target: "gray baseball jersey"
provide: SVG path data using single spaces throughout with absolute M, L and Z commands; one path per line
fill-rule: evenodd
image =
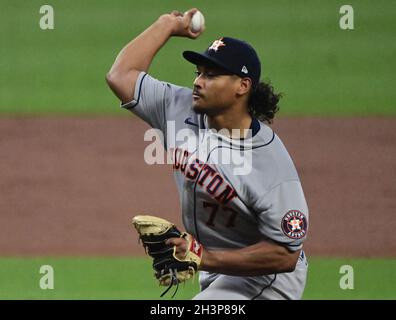
M 157 80 L 142 71 L 137 79 L 133 100 L 121 106 L 131 111 L 163 134 L 163 146 L 172 156 L 174 175 L 180 198 L 183 222 L 186 230 L 194 236 L 208 249 L 235 249 L 245 247 L 263 240 L 270 240 L 283 245 L 292 251 L 301 249 L 308 230 L 308 209 L 298 175 L 292 160 L 280 139 L 267 125 L 253 118 L 249 137 L 242 139 L 232 139 L 223 134 L 208 128 L 206 116 L 194 112 L 192 108 L 192 90 Z M 201 291 L 195 299 L 297 299 L 301 298 L 305 283 L 307 267 L 306 258 L 302 250 L 294 272 L 254 277 L 235 277 L 200 271 Z

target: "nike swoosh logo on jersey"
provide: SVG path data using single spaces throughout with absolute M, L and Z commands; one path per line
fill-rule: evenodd
M 184 122 L 185 124 L 194 126 L 199 127 L 198 124 L 195 123 L 191 121 L 191 117 L 187 117 L 189 118 L 186 118 Z

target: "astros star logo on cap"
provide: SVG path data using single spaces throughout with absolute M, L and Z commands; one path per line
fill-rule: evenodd
M 219 48 L 219 47 L 226 46 L 224 42 L 221 40 L 224 38 L 220 38 L 220 39 L 214 41 L 210 47 L 209 46 L 208 50 L 213 50 L 217 52 Z

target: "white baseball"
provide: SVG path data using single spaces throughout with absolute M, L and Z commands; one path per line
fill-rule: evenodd
M 205 20 L 203 14 L 199 11 L 197 11 L 192 17 L 191 21 L 190 26 L 191 31 L 195 33 L 198 32 L 203 29 L 205 22 Z

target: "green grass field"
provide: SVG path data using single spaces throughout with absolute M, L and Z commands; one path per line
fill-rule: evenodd
M 148 299 L 158 299 L 164 287 L 159 287 L 153 278 L 149 259 L 145 258 L 0 258 L 0 299 L 131 299 L 135 300 Z M 309 274 L 304 299 L 396 299 L 396 259 L 346 259 L 324 258 L 310 258 Z M 42 276 L 39 272 L 41 265 L 52 265 L 54 272 L 54 290 L 42 290 L 39 285 Z M 339 273 L 341 265 L 352 265 L 354 272 L 354 289 L 341 290 L 339 285 L 340 279 L 343 275 Z M 196 277 L 195 281 L 181 285 L 175 299 L 191 299 L 198 290 L 198 282 Z M 169 299 L 171 295 L 169 294 L 164 299 Z
M 1 0 L 0 27 L 0 115 L 19 114 L 107 114 L 126 115 L 117 106 L 118 102 L 105 85 L 104 77 L 120 49 L 152 23 L 160 14 L 176 9 L 183 11 L 195 5 L 205 14 L 207 29 L 203 36 L 196 41 L 178 38 L 172 39 L 159 54 L 149 73 L 161 79 L 190 87 L 193 80 L 193 67 L 181 58 L 182 50 L 189 49 L 202 51 L 216 38 L 225 35 L 243 38 L 254 45 L 262 58 L 263 78 L 270 79 L 277 90 L 285 93 L 280 115 L 368 116 L 373 115 L 396 115 L 395 99 L 396 43 L 394 39 L 396 2 L 387 0 L 376 1 L 364 0 L 347 1 L 354 9 L 354 31 L 344 31 L 339 28 L 340 8 L 346 1 L 285 0 L 279 1 L 250 0 L 246 1 L 220 1 L 204 0 L 200 1 L 124 0 L 51 1 L 55 14 L 55 30 L 44 31 L 39 28 L 39 9 L 43 1 Z

